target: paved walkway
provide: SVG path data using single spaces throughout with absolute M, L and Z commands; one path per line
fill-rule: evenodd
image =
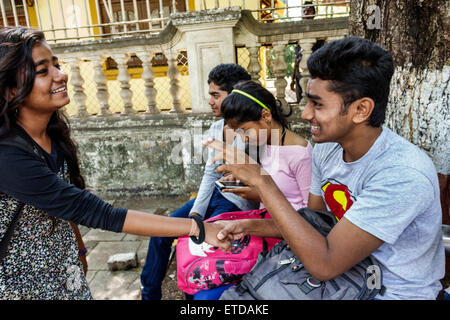
M 145 261 L 149 241 L 149 237 L 138 236 L 121 233 L 110 232 L 97 229 L 90 229 L 86 227 L 80 226 L 80 231 L 88 251 L 87 257 L 88 267 L 87 279 L 94 299 L 99 300 L 141 300 L 141 294 L 140 274 Z M 125 201 L 107 201 L 115 206 L 133 209 L 155 214 L 165 215 L 169 215 L 189 199 L 183 198 L 154 198 L 152 199 Z M 184 300 L 184 294 L 177 288 L 176 273 L 176 259 L 174 258 L 169 266 L 162 288 L 163 300 Z M 139 265 L 135 268 L 124 271 L 109 271 L 107 263 L 110 256 L 116 254 L 130 252 L 137 253 Z M 447 270 L 447 276 L 442 281 L 444 288 L 450 287 L 450 274 Z
M 84 227 L 80 225 L 80 230 L 88 252 L 87 257 L 88 267 L 87 280 L 90 286 L 93 297 L 97 300 L 141 300 L 140 287 L 140 274 L 145 261 L 149 241 L 149 237 L 138 236 L 121 233 L 117 233 Z M 163 198 L 132 201 L 107 201 L 115 206 L 133 209 L 155 214 L 168 215 L 183 204 L 188 199 L 176 198 L 164 199 Z M 139 263 L 138 267 L 124 271 L 109 271 L 107 263 L 109 257 L 115 254 L 133 252 L 137 253 Z M 184 299 L 184 294 L 177 288 L 176 281 L 176 259 L 173 259 L 163 284 L 163 299 L 167 300 Z

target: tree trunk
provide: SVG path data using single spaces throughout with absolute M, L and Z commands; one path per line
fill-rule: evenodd
M 449 49 L 450 45 L 449 31 L 450 27 L 450 1 L 430 0 L 352 0 L 349 22 L 350 34 L 366 38 L 379 44 L 392 54 L 395 66 L 395 70 L 391 83 L 391 89 L 389 103 L 386 116 L 386 125 L 395 132 L 422 148 L 432 158 L 438 172 L 441 191 L 441 200 L 443 212 L 443 223 L 450 224 L 450 213 L 449 209 L 450 197 L 450 115 L 449 101 L 450 93 L 449 87 L 450 77 Z

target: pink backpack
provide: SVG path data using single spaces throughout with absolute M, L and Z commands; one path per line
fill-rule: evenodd
M 228 284 L 238 283 L 244 274 L 248 273 L 254 265 L 260 252 L 264 250 L 268 251 L 277 243 L 282 239 L 264 238 L 256 236 L 246 236 L 233 242 L 232 251 L 225 252 L 218 248 L 213 247 L 205 242 L 199 245 L 195 244 L 188 236 L 179 237 L 176 250 L 177 264 L 177 273 L 178 287 L 186 293 L 192 295 L 201 290 L 206 290 Z M 229 212 L 218 215 L 204 221 L 211 222 L 221 220 L 256 219 L 271 218 L 266 209 L 258 210 Z

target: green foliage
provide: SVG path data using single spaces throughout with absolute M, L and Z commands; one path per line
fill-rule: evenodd
M 295 62 L 295 44 L 290 44 L 286 46 L 285 53 L 285 60 L 287 65 L 286 74 L 287 77 L 291 77 L 292 75 Z M 273 71 L 273 64 L 276 58 L 274 49 L 269 47 L 266 51 L 266 56 L 267 78 L 273 78 L 275 77 Z

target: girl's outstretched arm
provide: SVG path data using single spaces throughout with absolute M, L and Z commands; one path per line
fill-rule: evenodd
M 156 237 L 176 237 L 188 235 L 190 234 L 198 237 L 200 231 L 196 223 L 193 219 L 185 218 L 175 218 L 157 215 L 133 210 L 128 210 L 123 227 L 122 232 L 127 233 Z M 221 228 L 217 225 L 210 223 L 204 223 L 205 229 L 205 242 L 225 250 L 229 249 L 232 246 L 229 240 L 222 241 L 218 240 L 217 235 Z

